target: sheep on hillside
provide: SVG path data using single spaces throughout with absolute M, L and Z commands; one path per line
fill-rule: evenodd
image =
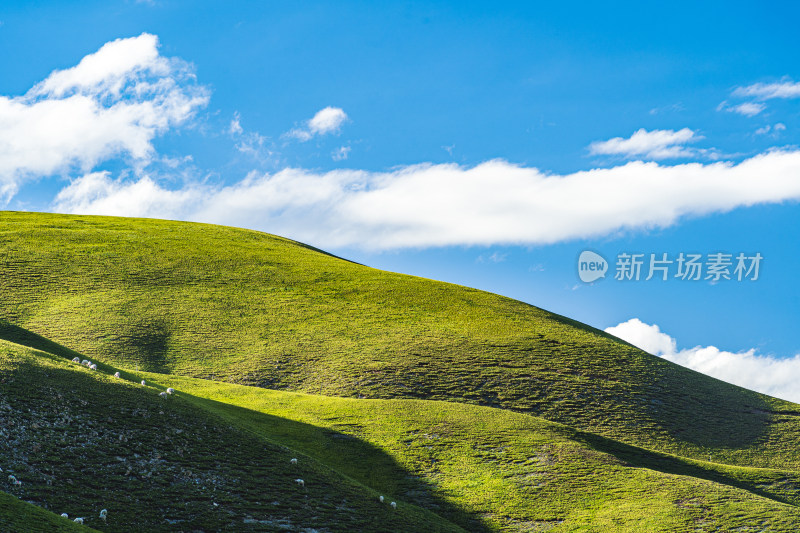
M 304 487 L 304 480 L 299 478 L 295 480 L 296 483 L 302 487 Z
M 146 385 L 146 381 L 145 380 L 141 380 L 141 385 L 144 386 Z
M 296 458 L 292 458 L 290 461 L 291 464 L 296 465 L 298 461 Z
M 396 502 L 392 501 L 390 504 L 390 506 L 394 509 L 396 509 L 397 505 Z
M 74 519 L 74 522 L 80 524 L 84 524 L 84 519 L 82 517 L 78 517 Z
M 169 388 L 166 389 L 166 393 L 169 394 L 173 394 L 175 392 L 174 388 L 169 387 Z
M 79 365 L 81 361 L 79 357 L 76 357 L 72 359 L 72 362 L 79 363 Z
M 96 364 L 92 364 L 88 367 L 93 370 L 97 370 L 97 368 L 98 368 Z
M 162 392 L 159 393 L 159 396 L 163 398 L 167 398 L 168 396 L 168 394 L 167 393 L 162 391 Z
M 107 509 L 102 509 L 99 514 L 99 517 L 104 521 L 106 521 L 107 517 Z
M 67 518 L 67 519 L 69 518 L 67 513 L 61 513 L 60 517 L 61 516 L 63 518 Z
M 382 504 L 384 501 L 384 496 L 382 495 L 379 496 L 379 500 Z
M 120 373 L 118 370 L 116 373 L 115 371 L 114 377 L 116 378 L 120 378 Z
M 89 367 L 88 366 L 92 363 L 89 360 L 84 359 L 81 361 L 81 365 Z

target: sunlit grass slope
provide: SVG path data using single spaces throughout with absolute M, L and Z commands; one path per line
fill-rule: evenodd
M 796 449 L 800 439 L 799 407 L 723 383 L 649 355 L 595 329 L 517 301 L 465 287 L 371 269 L 282 238 L 242 229 L 167 221 L 2 212 L 0 224 L 0 316 L 15 327 L 23 327 L 100 361 L 156 372 L 217 379 L 271 388 L 353 397 L 434 399 L 478 404 L 521 411 L 636 445 L 714 461 L 782 469 L 800 467 Z
M 21 485 L 0 478 L 0 489 L 58 515 L 65 511 L 70 517 L 85 517 L 85 525 L 106 531 L 464 531 L 429 511 L 409 504 L 394 510 L 378 501 L 375 492 L 308 457 L 292 465 L 293 451 L 246 430 L 234 426 L 177 395 L 162 398 L 159 393 L 162 389 L 113 376 L 100 370 L 93 371 L 60 357 L 0 340 L 0 461 L 5 475 L 14 475 Z M 4 530 L 2 524 L 19 522 L 18 507 L 0 497 L 0 531 L 26 531 L 12 527 Z M 51 514 L 40 524 L 36 513 L 26 510 L 31 516 L 27 531 L 48 531 L 49 523 L 64 519 Z M 99 510 L 108 509 L 107 523 L 99 519 Z
M 245 429 L 298 450 L 399 501 L 433 509 L 471 531 L 483 530 L 471 520 L 478 518 L 492 531 L 698 531 L 795 531 L 800 525 L 800 475 L 793 472 L 727 466 L 684 459 L 630 446 L 527 415 L 494 408 L 435 401 L 350 399 L 277 391 L 190 378 L 147 374 L 148 378 L 177 388 L 178 394 Z M 430 496 L 454 503 L 454 508 L 440 509 Z

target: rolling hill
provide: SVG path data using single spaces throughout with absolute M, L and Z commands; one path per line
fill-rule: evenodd
M 106 523 L 86 522 L 100 530 L 250 528 L 257 531 L 307 527 L 321 531 L 593 531 L 798 530 L 800 407 L 715 380 L 652 356 L 605 333 L 522 302 L 460 286 L 371 269 L 287 239 L 248 230 L 170 221 L 2 212 L 0 216 L 0 347 L 7 434 L 15 427 L 70 428 L 63 416 L 82 421 L 74 435 L 28 431 L 17 446 L 0 445 L 0 467 L 12 464 L 28 477 L 22 498 L 57 512 L 67 508 L 79 488 L 88 509 L 70 507 L 69 514 L 95 512 L 109 497 L 125 508 Z M 301 455 L 308 492 L 294 486 L 288 456 Z M 399 501 L 396 513 L 376 503 L 378 493 Z M 69 361 L 75 356 L 99 362 L 94 373 Z M 156 393 L 169 385 L 179 391 L 165 400 Z M 133 460 L 144 474 L 121 473 Z M 224 498 L 224 517 L 208 500 Z M 210 480 L 217 478 L 216 493 L 208 493 Z M 59 468 L 76 473 L 62 481 Z

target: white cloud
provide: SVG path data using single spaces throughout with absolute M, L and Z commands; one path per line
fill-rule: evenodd
M 236 184 L 204 189 L 202 198 L 193 197 L 198 188 L 188 185 L 189 197 L 162 189 L 167 199 L 160 204 L 169 218 L 213 222 L 264 230 L 327 248 L 356 247 L 367 249 L 388 249 L 460 245 L 547 244 L 571 239 L 596 237 L 625 230 L 671 226 L 683 217 L 728 211 L 735 208 L 800 199 L 800 151 L 770 151 L 740 162 L 690 163 L 669 166 L 651 162 L 630 162 L 624 165 L 560 175 L 547 175 L 536 169 L 494 160 L 470 168 L 452 164 L 402 166 L 386 173 L 346 169 L 324 172 L 289 168 L 273 174 L 252 173 Z M 123 206 L 104 202 L 105 189 L 92 189 L 91 196 L 70 188 L 70 194 L 61 197 L 56 206 L 58 211 L 131 215 Z M 136 184 L 117 180 L 114 195 Z
M 193 185 L 177 191 L 171 191 L 164 189 L 148 176 L 144 176 L 133 182 L 125 182 L 121 180 L 113 180 L 107 171 L 89 173 L 75 180 L 68 186 L 59 192 L 54 203 L 55 210 L 93 214 L 124 214 L 128 216 L 141 217 L 168 218 L 176 213 L 176 205 L 184 209 L 191 209 L 200 203 L 207 188 L 199 185 Z
M 748 86 L 736 88 L 732 94 L 735 96 L 753 97 L 760 100 L 800 98 L 800 82 L 793 82 L 790 80 L 783 80 L 785 81 L 772 83 L 756 83 Z
M 800 380 L 800 354 L 786 358 L 780 358 L 768 355 L 760 355 L 753 349 L 734 353 L 720 350 L 713 346 L 697 346 L 687 349 L 677 350 L 675 339 L 660 331 L 658 325 L 650 325 L 635 318 L 604 330 L 648 352 L 678 364 L 727 382 L 783 399 L 800 403 L 800 388 L 797 384 Z
M 629 158 L 660 159 L 690 157 L 696 155 L 697 151 L 688 148 L 683 145 L 703 138 L 687 127 L 677 131 L 669 130 L 658 130 L 648 131 L 642 128 L 635 132 L 628 138 L 617 137 L 604 141 L 596 141 L 590 144 L 589 149 L 592 155 L 619 155 Z
M 310 119 L 305 124 L 305 128 L 296 128 L 286 133 L 285 136 L 292 137 L 304 142 L 309 140 L 317 135 L 323 135 L 340 132 L 341 127 L 348 118 L 345 112 L 340 108 L 327 106 L 319 111 Z
M 756 135 L 764 135 L 768 134 L 772 131 L 772 137 L 778 137 L 782 131 L 786 130 L 786 126 L 782 123 L 777 123 L 774 125 L 766 125 L 762 127 L 757 129 L 755 132 Z
M 339 161 L 346 160 L 349 156 L 350 150 L 351 152 L 351 147 L 347 146 L 342 146 L 332 152 L 332 159 L 335 161 Z
M 497 263 L 504 262 L 507 258 L 509 254 L 496 251 L 489 255 L 482 254 L 476 258 L 476 262 L 479 263 L 488 263 L 486 262 Z
M 740 114 L 744 116 L 751 117 L 759 114 L 766 108 L 765 104 L 754 102 L 747 102 L 740 104 L 723 108 L 727 111 L 732 112 Z
M 138 37 L 117 40 L 106 44 L 98 51 L 83 58 L 77 66 L 63 70 L 57 70 L 23 96 L 15 97 L 0 96 L 0 198 L 9 199 L 24 180 L 64 172 L 74 168 L 86 172 L 103 160 L 122 155 L 145 165 L 155 152 L 150 141 L 170 128 L 185 122 L 208 101 L 207 91 L 194 83 L 189 65 L 179 60 L 164 58 L 158 54 L 158 39 L 146 33 Z

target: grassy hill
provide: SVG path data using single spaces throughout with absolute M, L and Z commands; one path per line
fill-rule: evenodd
M 257 232 L 217 226 L 150 220 L 5 212 L 0 215 L 0 317 L 101 361 L 149 371 L 216 379 L 264 387 L 352 397 L 438 399 L 506 408 L 539 416 L 636 445 L 692 457 L 774 468 L 800 467 L 794 444 L 800 440 L 799 407 L 714 380 L 649 355 L 600 331 L 518 301 L 455 285 L 385 272 L 342 260 L 289 240 Z
M 797 509 L 800 496 L 786 486 L 800 482 L 795 473 L 703 463 L 631 447 L 535 417 L 494 408 L 427 400 L 378 400 L 326 397 L 144 372 L 121 371 L 121 378 L 112 378 L 113 366 L 92 371 L 59 356 L 0 340 L 0 411 L 3 423 L 0 460 L 24 485 L 0 487 L 44 508 L 86 518 L 86 523 L 102 531 L 176 531 L 201 530 L 270 531 L 697 531 L 765 530 L 794 532 L 800 525 Z M 77 527 L 55 516 L 19 516 L 17 509 L 5 509 L 0 498 L 0 525 L 11 516 L 24 527 L 7 531 L 46 531 L 51 525 Z M 166 399 L 159 395 L 169 384 L 178 390 Z M 110 509 L 107 523 L 97 517 L 100 508 Z M 400 503 L 396 511 L 387 506 L 389 500 Z M 293 482 L 298 476 L 305 481 L 303 488 Z
M 106 523 L 86 522 L 102 530 L 161 529 L 172 519 L 174 528 L 278 530 L 284 526 L 330 531 L 585 531 L 798 531 L 800 406 L 732 386 L 651 356 L 603 332 L 518 301 L 464 287 L 372 269 L 283 238 L 235 228 L 152 220 L 1 212 L 0 223 L 0 344 L 1 402 L 7 402 L 13 427 L 29 428 L 16 446 L 0 443 L 0 466 L 14 465 L 27 480 L 22 498 L 57 512 L 96 514 L 109 483 L 124 509 Z M 317 493 L 293 487 L 288 457 L 298 456 Z M 30 428 L 71 428 L 54 405 L 65 406 L 68 418 L 82 421 L 71 438 Z M 94 373 L 68 361 L 77 355 L 99 362 Z M 399 501 L 397 513 L 376 505 L 378 493 Z M 82 491 L 84 508 L 66 508 L 76 500 L 67 488 Z M 169 385 L 180 391 L 164 401 L 156 393 Z M 288 523 L 275 523 L 276 505 Z M 143 376 L 155 388 L 137 385 Z M 124 379 L 109 377 L 118 368 Z
M 19 487 L 0 479 L 0 489 L 57 514 L 85 517 L 85 524 L 105 531 L 222 530 L 250 531 L 287 530 L 410 531 L 464 531 L 429 511 L 406 504 L 396 510 L 379 503 L 375 492 L 310 458 L 291 464 L 295 452 L 209 414 L 178 395 L 161 398 L 162 389 L 89 369 L 60 357 L 0 340 L 0 419 L 0 459 L 4 472 L 23 482 Z M 109 509 L 107 523 L 98 518 L 100 509 Z M 36 522 L 27 525 L 36 531 Z

